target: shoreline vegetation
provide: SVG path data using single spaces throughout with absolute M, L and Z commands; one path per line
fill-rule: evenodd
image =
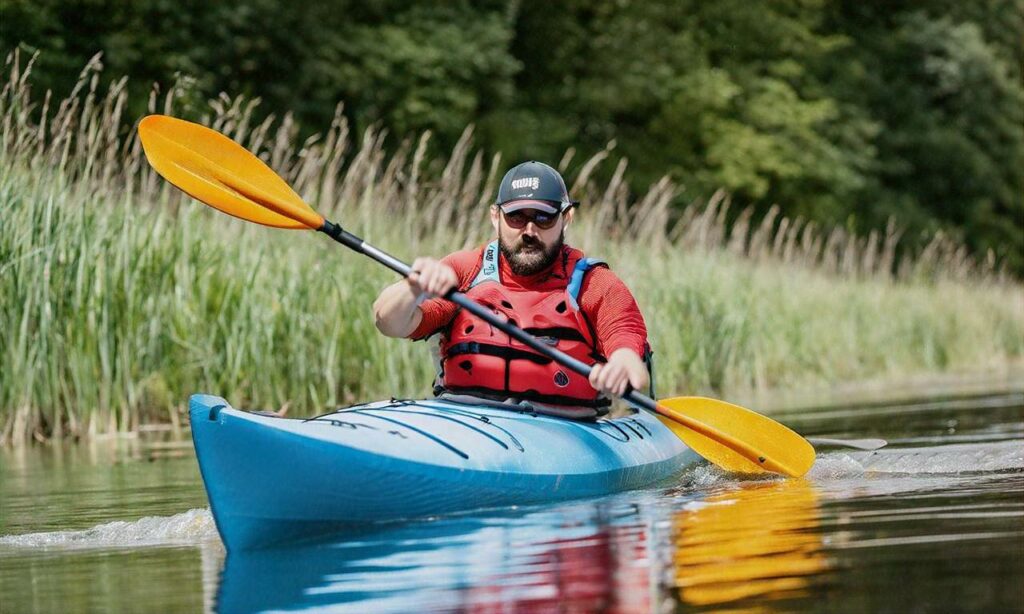
M 4 66 L 0 110 L 0 443 L 134 431 L 150 423 L 181 424 L 189 393 L 204 391 L 224 395 L 234 406 L 285 410 L 296 416 L 373 398 L 428 395 L 434 371 L 428 344 L 386 339 L 375 330 L 370 304 L 394 275 L 324 241 L 242 223 L 193 202 L 163 181 L 145 162 L 134 130 L 125 130 L 126 79 L 100 91 L 98 58 L 88 64 L 71 96 L 59 102 L 31 90 L 31 64 L 14 53 Z M 608 148 L 567 178 L 583 205 L 566 241 L 608 261 L 633 289 L 645 314 L 654 348 L 659 396 L 701 393 L 728 398 L 730 393 L 961 369 L 1000 368 L 1024 356 L 1024 287 L 990 258 L 975 261 L 963 246 L 939 234 L 914 254 L 901 249 L 899 228 L 862 237 L 780 216 L 775 208 L 758 220 L 747 209 L 732 217 L 726 193 L 678 209 L 679 186 L 664 178 L 636 197 L 626 187 L 627 163 Z M 291 116 L 254 123 L 257 100 L 222 96 L 201 110 L 180 107 L 182 90 L 174 86 L 163 95 L 150 95 L 149 111 L 188 117 L 223 132 L 258 154 L 322 214 L 402 258 L 443 254 L 488 240 L 487 206 L 507 161 L 473 148 L 471 126 L 445 159 L 428 154 L 429 133 L 408 139 L 395 151 L 385 151 L 381 126 L 352 135 L 340 105 L 327 131 L 301 141 Z M 601 164 L 616 168 L 607 184 L 592 179 Z M 571 150 L 558 165 L 569 165 Z

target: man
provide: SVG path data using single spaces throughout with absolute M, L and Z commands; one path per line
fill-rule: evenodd
M 650 380 L 646 360 L 649 356 L 645 323 L 633 296 L 623 282 L 601 262 L 584 257 L 581 251 L 564 244 L 564 229 L 572 223 L 576 201 L 571 200 L 561 175 L 552 167 L 530 160 L 511 169 L 502 180 L 490 217 L 498 240 L 480 248 L 453 253 L 440 261 L 422 256 L 411 265 L 415 272 L 408 278 L 384 289 L 374 304 L 377 328 L 387 336 L 419 340 L 441 332 L 439 392 L 465 394 L 506 402 L 525 401 L 547 413 L 583 418 L 604 414 L 610 402 L 606 394 L 622 395 L 628 387 L 645 391 Z M 499 315 L 579 360 L 594 366 L 589 381 L 539 354 L 440 297 L 455 287 Z

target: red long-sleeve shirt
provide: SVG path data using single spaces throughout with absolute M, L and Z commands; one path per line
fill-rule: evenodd
M 606 357 L 620 348 L 629 348 L 643 357 L 647 342 L 647 331 L 643 317 L 631 292 L 613 271 L 605 267 L 596 267 L 588 272 L 583 281 L 578 300 L 581 310 L 593 326 L 597 339 L 597 350 Z M 549 269 L 531 276 L 519 276 L 513 273 L 504 256 L 499 257 L 500 277 L 502 284 L 511 289 L 542 290 L 564 288 L 572 272 L 567 266 L 571 257 L 581 255 L 578 251 L 565 245 L 562 254 Z M 442 299 L 430 299 L 419 305 L 423 315 L 422 323 L 410 334 L 411 339 L 423 339 L 433 334 L 451 322 L 457 311 L 457 306 Z M 453 268 L 458 278 L 460 290 L 465 291 L 481 269 L 484 246 L 475 249 L 459 251 L 446 256 L 441 261 Z

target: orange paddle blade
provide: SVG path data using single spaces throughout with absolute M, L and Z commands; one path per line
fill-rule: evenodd
M 254 155 L 222 134 L 198 124 L 163 115 L 150 115 L 143 119 L 138 128 L 140 137 L 147 159 L 157 172 L 171 183 L 194 198 L 233 216 L 268 226 L 291 229 L 320 229 L 325 220 L 299 197 L 285 181 Z
M 778 422 L 742 407 L 718 400 L 700 397 L 676 397 L 658 401 L 659 419 L 696 452 L 711 462 L 729 471 L 744 473 L 775 472 L 794 477 L 803 476 L 815 462 L 815 449 L 801 436 Z

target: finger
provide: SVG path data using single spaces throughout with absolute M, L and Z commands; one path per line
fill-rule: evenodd
M 630 386 L 630 379 L 628 371 L 623 371 L 621 378 L 617 382 L 615 395 L 620 397 L 624 395 L 628 390 Z
M 423 277 L 423 272 L 426 265 L 426 259 L 421 257 L 414 260 L 410 272 L 407 276 L 407 278 L 410 282 L 418 287 L 422 287 Z
M 606 382 L 611 382 L 621 377 L 622 371 L 621 367 L 613 363 L 607 363 L 603 371 Z
M 458 280 L 454 273 L 450 267 L 443 267 L 442 269 L 440 294 L 446 294 L 457 286 Z
M 438 280 L 439 274 L 436 264 L 432 262 L 423 268 L 422 283 L 426 289 L 433 294 L 435 294 L 439 284 Z
M 608 365 L 603 369 L 600 383 L 602 392 L 609 394 L 617 394 L 616 390 L 622 378 L 621 370 L 613 365 Z
M 415 272 L 422 272 L 427 265 L 428 259 L 423 257 L 419 257 L 414 260 L 412 264 L 411 269 Z
M 435 268 L 434 275 L 432 279 L 431 291 L 437 295 L 443 295 L 449 287 L 446 272 L 442 269 Z
M 611 394 L 618 395 L 623 382 L 623 374 L 620 369 L 609 368 L 606 371 L 605 391 Z
M 620 397 L 625 393 L 629 383 L 627 378 L 623 378 L 616 383 L 615 390 L 615 395 Z
M 429 292 L 432 282 L 432 272 L 429 266 L 425 266 L 425 267 L 421 269 L 419 277 L 419 282 L 421 286 L 425 291 Z
M 416 294 L 422 293 L 424 291 L 422 286 L 419 273 L 417 271 L 413 271 L 406 277 L 406 281 L 408 284 Z
M 443 292 L 445 295 L 449 291 L 454 289 L 458 287 L 458 278 L 454 272 L 454 271 L 449 268 L 445 270 L 447 271 L 445 287 L 443 288 Z
M 642 390 L 645 386 L 645 373 L 633 372 L 628 379 L 628 383 L 631 388 L 635 390 Z

